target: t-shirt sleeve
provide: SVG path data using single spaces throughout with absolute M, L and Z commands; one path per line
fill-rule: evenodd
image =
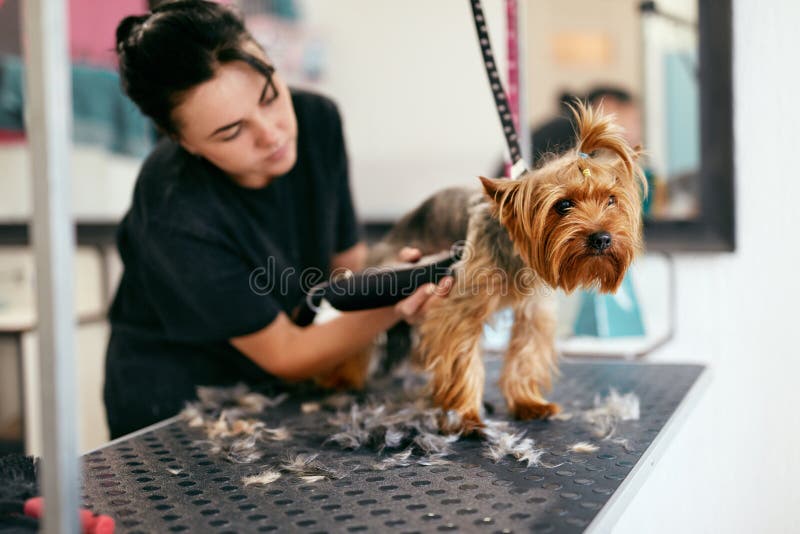
M 271 288 L 267 269 L 249 266 L 223 239 L 210 233 L 206 235 L 151 222 L 142 245 L 143 282 L 169 338 L 176 341 L 191 342 L 225 341 L 231 338 L 255 332 L 269 325 L 282 310 L 279 304 L 269 293 Z
M 337 199 L 336 220 L 336 234 L 334 246 L 334 252 L 344 252 L 362 239 L 361 230 L 356 214 L 350 186 L 348 158 L 344 138 L 342 123 L 338 110 L 334 107 L 333 118 L 333 157 L 336 162 L 332 168 L 336 169 L 335 178 L 335 194 Z

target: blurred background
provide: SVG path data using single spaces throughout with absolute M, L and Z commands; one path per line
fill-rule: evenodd
M 786 66 L 787 55 L 800 45 L 794 26 L 800 7 L 791 0 L 762 3 L 733 0 L 733 41 L 721 50 L 704 30 L 731 23 L 728 3 L 702 0 L 533 0 L 518 2 L 523 105 L 520 121 L 531 137 L 527 160 L 533 164 L 543 151 L 567 149 L 573 126 L 563 104 L 578 96 L 617 114 L 632 144 L 643 144 L 650 194 L 645 203 L 648 248 L 617 296 L 560 295 L 559 347 L 565 356 L 693 362 L 711 364 L 714 381 L 656 470 L 617 526 L 620 532 L 638 532 L 646 517 L 664 518 L 656 531 L 791 531 L 791 510 L 779 503 L 800 503 L 794 479 L 800 475 L 799 417 L 793 408 L 798 351 L 793 333 L 800 288 L 794 269 L 800 254 L 786 237 L 800 221 L 791 201 L 800 188 L 792 177 L 798 113 L 792 100 L 799 74 Z M 356 207 L 370 239 L 381 235 L 396 218 L 441 187 L 477 184 L 477 176 L 503 173 L 504 141 L 484 73 L 467 2 L 460 0 L 237 0 L 251 30 L 291 84 L 323 92 L 338 102 L 344 121 Z M 101 390 L 108 329 L 105 313 L 122 271 L 114 243 L 115 226 L 127 209 L 139 166 L 157 137 L 154 130 L 120 91 L 113 52 L 114 28 L 123 16 L 146 11 L 145 0 L 68 0 L 73 93 L 72 209 L 77 224 L 76 303 L 81 450 L 89 450 L 107 441 Z M 38 453 L 35 276 L 27 225 L 32 212 L 29 152 L 24 127 L 21 0 L 0 0 L 0 448 Z M 505 0 L 483 0 L 500 73 L 506 73 L 509 28 Z M 502 314 L 484 338 L 488 349 L 502 349 L 507 331 Z M 712 77 L 702 58 L 723 58 L 720 77 Z M 750 507 L 754 513 L 721 516 L 711 511 L 735 506 Z M 733 67 L 733 79 L 724 77 L 724 57 Z M 665 513 L 662 503 L 670 503 L 677 513 Z M 711 22 L 698 21 L 702 9 Z

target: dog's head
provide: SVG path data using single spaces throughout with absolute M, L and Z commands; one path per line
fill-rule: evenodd
M 577 102 L 573 108 L 578 131 L 574 149 L 558 156 L 547 156 L 544 164 L 517 180 L 481 178 L 485 192 L 492 203 L 495 214 L 508 231 L 520 256 L 549 285 L 570 292 L 578 287 L 597 288 L 604 292 L 613 292 L 618 288 L 628 267 L 641 248 L 642 199 L 647 187 L 643 172 L 637 163 L 639 150 L 629 146 L 622 135 L 622 130 L 611 117 Z

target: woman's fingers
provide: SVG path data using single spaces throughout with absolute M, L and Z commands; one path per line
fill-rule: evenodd
M 433 294 L 427 299 L 416 313 L 414 318 L 415 324 L 422 322 L 429 310 L 439 301 L 446 298 L 452 288 L 453 282 L 453 277 L 447 277 L 442 280 L 439 283 L 436 287 Z
M 437 285 L 431 284 L 426 284 L 418 289 L 410 296 L 396 305 L 396 310 L 404 320 L 410 324 L 417 324 L 423 320 L 428 309 L 432 306 L 434 302 L 447 296 L 452 288 L 453 284 L 453 277 L 449 276 L 442 279 Z
M 404 320 L 411 322 L 417 312 L 421 309 L 424 304 L 436 290 L 436 286 L 433 284 L 425 284 L 416 290 L 413 294 L 399 302 L 396 306 L 396 310 Z
M 436 287 L 435 294 L 440 297 L 444 297 L 448 295 L 453 286 L 454 278 L 451 276 L 447 276 L 441 280 Z
M 419 260 L 422 256 L 421 250 L 416 248 L 410 247 L 403 247 L 398 254 L 398 260 L 404 262 L 414 262 Z

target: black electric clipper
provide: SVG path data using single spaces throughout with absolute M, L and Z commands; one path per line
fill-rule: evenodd
M 418 263 L 403 268 L 377 267 L 314 286 L 292 314 L 293 321 L 300 326 L 306 326 L 312 323 L 323 300 L 327 301 L 334 308 L 341 311 L 354 311 L 378 308 L 392 305 L 409 296 L 417 289 L 427 283 L 437 283 L 443 278 L 452 274 L 451 266 L 460 259 L 461 251 L 445 252 L 424 258 Z

